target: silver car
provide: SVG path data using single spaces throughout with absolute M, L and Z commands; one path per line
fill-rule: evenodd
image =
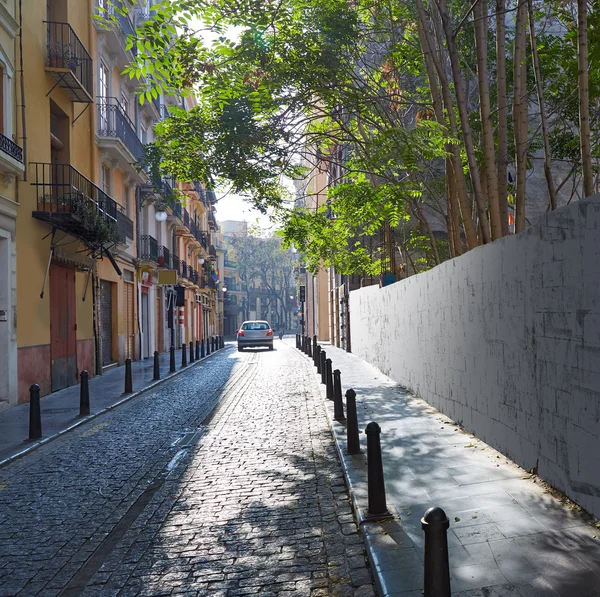
M 267 321 L 245 321 L 242 325 L 237 334 L 238 347 L 238 351 L 242 351 L 247 347 L 258 347 L 267 346 L 269 350 L 273 350 L 273 330 Z

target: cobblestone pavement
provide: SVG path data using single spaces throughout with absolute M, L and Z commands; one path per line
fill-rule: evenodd
M 230 349 L 175 379 L 64 436 L 0 470 L 0 596 L 136 596 L 183 595 L 370 596 L 373 589 L 324 412 L 309 365 L 295 350 L 279 342 L 276 351 L 235 353 Z

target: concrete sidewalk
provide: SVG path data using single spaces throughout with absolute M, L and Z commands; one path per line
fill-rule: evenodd
M 326 400 L 330 419 L 381 597 L 421 597 L 423 585 L 423 533 L 420 519 L 430 506 L 442 506 L 450 520 L 449 541 L 452 597 L 600 597 L 600 533 L 592 519 L 577 507 L 553 497 L 543 483 L 470 434 L 436 410 L 357 357 L 328 345 L 323 345 L 335 369 L 341 370 L 343 392 L 352 387 L 357 391 L 357 406 L 362 449 L 366 451 L 365 426 L 373 420 L 380 424 L 387 500 L 395 519 L 384 523 L 363 522 L 367 505 L 366 454 L 347 456 L 344 451 L 346 445 L 345 426 L 333 421 L 333 403 Z
M 0 412 L 0 467 L 63 433 L 128 400 L 174 376 L 178 375 L 190 366 L 188 348 L 188 367 L 181 369 L 181 349 L 176 349 L 176 373 L 169 374 L 170 353 L 160 354 L 161 381 L 153 381 L 153 358 L 132 362 L 132 376 L 133 394 L 123 394 L 125 370 L 124 366 L 116 367 L 106 371 L 103 375 L 89 379 L 90 407 L 91 414 L 87 417 L 79 418 L 80 385 L 76 385 L 50 394 L 41 398 L 41 415 L 43 439 L 36 441 L 29 441 L 29 404 L 25 403 Z M 216 352 L 191 364 L 192 366 L 211 357 Z

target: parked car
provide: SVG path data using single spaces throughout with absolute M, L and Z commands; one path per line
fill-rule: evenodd
M 242 325 L 237 334 L 238 351 L 243 351 L 244 348 L 255 347 L 260 347 L 267 346 L 269 350 L 273 350 L 273 330 L 267 321 L 245 321 Z

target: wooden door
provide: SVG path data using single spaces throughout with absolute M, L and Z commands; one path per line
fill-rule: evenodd
M 134 359 L 135 340 L 134 321 L 134 284 L 125 281 L 124 286 L 124 300 L 125 330 L 126 335 L 125 350 L 125 358 Z
M 76 311 L 75 288 L 75 270 L 52 263 L 50 269 L 50 340 L 52 392 L 77 384 L 76 343 Z

